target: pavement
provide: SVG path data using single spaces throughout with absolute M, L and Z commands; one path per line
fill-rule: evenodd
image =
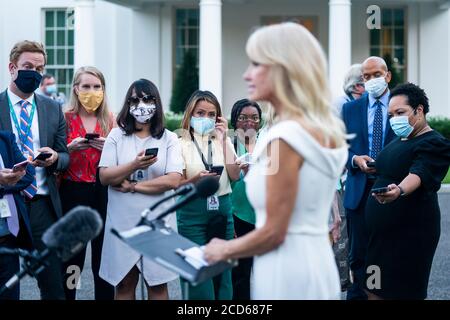
M 450 300 L 450 185 L 444 185 L 438 193 L 441 212 L 441 235 L 440 239 L 433 263 L 429 282 L 428 293 L 428 299 L 433 300 Z M 88 252 L 84 269 L 81 276 L 81 287 L 77 293 L 77 300 L 94 300 L 93 283 L 90 260 L 90 250 L 88 246 Z M 21 300 L 39 300 L 39 291 L 35 280 L 27 276 L 21 283 Z M 168 283 L 169 291 L 169 298 L 175 300 L 181 300 L 181 293 L 179 279 Z M 136 292 L 137 300 L 141 299 L 141 285 L 138 284 Z M 146 296 L 144 291 L 144 297 Z

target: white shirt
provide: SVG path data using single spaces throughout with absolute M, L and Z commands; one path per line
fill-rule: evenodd
M 36 167 L 36 180 L 38 189 L 37 194 L 44 195 L 49 195 L 48 187 L 46 179 L 46 168 L 40 167 Z M 32 121 L 31 131 L 33 138 L 33 149 L 36 156 L 38 154 L 37 150 L 41 147 L 39 137 L 39 130 L 38 113 L 36 108 Z M 20 119 L 21 107 L 20 101 L 23 99 L 14 94 L 11 90 L 7 89 L 7 93 L 15 112 L 16 116 L 18 120 Z M 21 144 L 19 136 L 16 125 L 11 114 L 10 115 L 11 123 L 13 132 L 16 138 L 16 142 L 21 150 Z M 34 93 L 25 100 L 29 102 L 29 104 L 27 107 L 28 114 L 32 115 L 31 114 L 32 107 L 34 100 Z

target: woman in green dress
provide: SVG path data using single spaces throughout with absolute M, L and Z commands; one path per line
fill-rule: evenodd
M 208 91 L 196 90 L 188 101 L 182 124 L 183 131 L 180 139 L 184 164 L 182 184 L 197 182 L 201 177 L 215 175 L 219 180 L 219 188 L 216 194 L 206 199 L 196 199 L 177 211 L 178 233 L 200 245 L 204 245 L 215 237 L 229 240 L 233 238 L 234 234 L 233 220 L 231 206 L 231 188 L 230 181 L 239 179 L 239 166 L 235 164 L 236 157 L 231 140 L 227 135 L 227 121 L 222 115 L 220 104 L 214 94 Z M 231 269 L 194 287 L 189 285 L 188 299 L 197 300 L 232 300 L 232 292 Z M 213 169 L 222 167 L 222 172 Z
M 233 139 L 233 144 L 238 158 L 237 162 L 241 168 L 239 180 L 231 182 L 232 191 L 232 208 L 236 237 L 240 237 L 255 229 L 255 213 L 253 208 L 249 202 L 246 194 L 244 178 L 248 170 L 251 163 L 251 155 L 256 144 L 257 134 L 260 127 L 262 112 L 260 106 L 255 102 L 245 99 L 241 99 L 234 104 L 231 113 L 231 125 L 235 131 Z M 250 300 L 250 279 L 253 257 L 239 259 L 238 267 L 233 268 L 232 274 L 233 284 L 233 300 Z

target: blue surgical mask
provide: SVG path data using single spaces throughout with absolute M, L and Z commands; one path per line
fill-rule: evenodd
M 46 94 L 50 95 L 58 93 L 57 92 L 57 88 L 55 84 L 51 85 L 48 85 L 45 90 L 46 92 Z
M 388 85 L 384 77 L 379 77 L 370 80 L 365 83 L 365 90 L 374 98 L 378 98 L 383 94 L 386 89 Z
M 207 134 L 214 130 L 215 128 L 215 119 L 213 119 L 206 117 L 196 117 L 192 116 L 190 121 L 190 125 L 194 130 L 197 133 L 201 135 Z
M 389 121 L 392 129 L 397 136 L 402 138 L 406 138 L 410 135 L 414 128 L 414 127 L 410 125 L 409 121 L 408 116 L 398 116 L 396 117 L 391 117 Z

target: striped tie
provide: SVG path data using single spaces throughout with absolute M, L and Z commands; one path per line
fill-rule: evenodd
M 20 101 L 21 106 L 20 119 L 20 137 L 22 150 L 24 157 L 30 160 L 34 158 L 33 143 L 33 138 L 31 128 L 31 126 L 29 127 L 30 118 L 27 109 L 29 102 L 25 100 Z M 34 197 L 37 191 L 36 175 L 34 177 L 33 182 L 22 192 L 30 199 Z

